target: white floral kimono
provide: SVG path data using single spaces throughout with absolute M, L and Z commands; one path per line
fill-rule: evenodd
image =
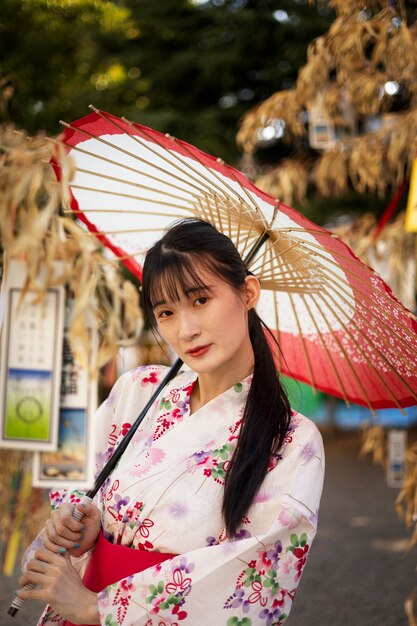
M 136 549 L 167 552 L 180 555 L 110 585 L 97 595 L 102 626 L 259 626 L 282 625 L 288 616 L 316 529 L 318 508 L 323 485 L 324 459 L 321 435 L 314 424 L 300 414 L 293 413 L 285 443 L 279 454 L 271 457 L 267 475 L 237 535 L 231 540 L 227 539 L 221 514 L 224 478 L 235 447 L 251 377 L 232 387 L 190 415 L 189 399 L 197 375 L 191 371 L 183 371 L 168 385 L 148 413 L 116 468 L 103 487 L 96 502 L 101 509 L 104 535 L 112 541 Z M 120 438 L 124 436 L 166 372 L 166 368 L 159 366 L 145 366 L 124 374 L 116 383 L 107 399 L 99 408 L 97 471 L 103 466 Z M 51 491 L 52 507 L 58 507 L 65 498 L 75 502 L 82 496 L 79 492 L 66 493 Z M 62 618 L 47 607 L 39 623 L 61 623 Z

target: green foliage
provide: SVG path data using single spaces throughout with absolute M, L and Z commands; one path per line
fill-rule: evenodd
M 0 21 L 0 82 L 14 92 L 13 98 L 0 102 L 0 116 L 32 132 L 44 129 L 51 133 L 59 132 L 58 119 L 72 120 L 87 114 L 89 103 L 192 142 L 207 151 L 232 163 L 238 156 L 235 140 L 238 120 L 250 108 L 279 89 L 291 86 L 305 57 L 308 43 L 329 27 L 330 18 L 319 14 L 317 7 L 308 5 L 304 0 L 168 0 L 3 0 Z

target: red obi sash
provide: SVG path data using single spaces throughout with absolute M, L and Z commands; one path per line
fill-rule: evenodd
M 91 591 L 97 593 L 109 585 L 129 576 L 139 572 L 178 555 L 164 552 L 152 552 L 134 549 L 119 545 L 110 543 L 104 536 L 101 530 L 98 539 L 88 564 L 83 579 L 83 584 Z M 75 626 L 70 621 L 65 621 L 64 626 Z

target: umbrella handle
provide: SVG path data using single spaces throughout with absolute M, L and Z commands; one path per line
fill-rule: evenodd
M 25 601 L 17 597 L 16 597 L 8 609 L 7 613 L 11 616 L 14 617 L 17 613 L 23 606 Z M 74 507 L 72 513 L 72 517 L 79 521 L 81 520 L 84 514 L 82 511 L 78 510 Z M 81 498 L 80 504 L 84 504 L 91 503 L 92 499 L 86 494 Z M 36 589 L 36 584 L 32 583 L 28 583 L 22 589 L 27 590 Z

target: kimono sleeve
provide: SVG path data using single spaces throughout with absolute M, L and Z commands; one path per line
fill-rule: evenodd
M 113 584 L 98 594 L 100 616 L 102 625 L 121 626 L 171 626 L 190 625 L 209 626 L 213 624 L 229 626 L 279 626 L 287 620 L 317 526 L 317 514 L 323 483 L 324 461 L 321 436 L 315 428 L 308 438 L 298 444 L 282 466 L 275 467 L 264 482 L 268 490 L 279 484 L 276 495 L 266 503 L 262 497 L 256 499 L 248 514 L 256 523 L 256 534 L 244 530 L 233 540 L 190 551 Z M 288 484 L 282 482 L 277 471 L 285 471 L 285 465 L 292 472 Z

